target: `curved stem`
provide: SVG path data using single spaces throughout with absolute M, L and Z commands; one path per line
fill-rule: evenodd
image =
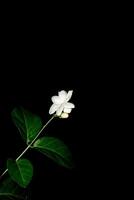
M 28 150 L 36 140 L 42 132 L 47 125 L 52 121 L 55 116 L 54 114 L 42 128 L 37 135 L 33 140 L 24 150 L 16 159 L 17 162 Z M 0 177 L 0 179 L 5 175 L 8 170 L 7 168 L 2 174 Z

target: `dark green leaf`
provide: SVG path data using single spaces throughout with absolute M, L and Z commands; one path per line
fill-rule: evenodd
M 10 177 L 11 175 L 12 180 L 13 180 L 21 186 L 21 187 L 26 188 L 27 186 L 30 182 L 32 178 L 33 174 L 33 167 L 29 160 L 25 159 L 21 159 L 17 161 L 15 161 L 11 159 L 10 158 L 7 162 L 7 166 Z
M 12 112 L 12 118 L 15 124 L 19 130 L 21 134 L 22 137 L 27 144 L 33 140 L 36 136 L 42 127 L 42 122 L 40 118 L 40 117 L 37 116 L 28 111 L 21 107 L 19 108 L 15 108 Z
M 25 193 L 24 189 L 21 188 L 9 177 L 5 178 L 0 184 L 0 199 L 3 200 L 24 200 L 25 198 Z
M 50 158 L 52 159 L 60 165 L 61 165 L 68 168 L 72 168 L 73 166 L 72 158 L 71 153 L 66 145 L 60 140 L 56 138 L 52 137 L 43 137 L 39 139 L 34 143 L 33 147 Z

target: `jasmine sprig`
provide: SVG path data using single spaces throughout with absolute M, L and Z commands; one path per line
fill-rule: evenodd
M 24 150 L 16 159 L 17 160 L 9 159 L 7 161 L 7 168 L 2 174 L 0 177 L 1 178 L 8 172 L 12 180 L 17 183 L 17 184 L 25 189 L 30 182 L 32 178 L 33 174 L 33 167 L 31 163 L 28 159 L 22 159 L 22 158 L 27 151 L 31 148 L 36 150 L 47 156 L 53 160 L 60 165 L 61 165 L 65 167 L 71 168 L 73 165 L 71 153 L 68 148 L 63 142 L 56 138 L 52 137 L 39 137 L 42 132 L 46 127 L 55 117 L 64 118 L 68 118 L 70 113 L 75 106 L 74 105 L 74 104 L 69 102 L 72 96 L 73 91 L 72 90 L 67 93 L 67 92 L 63 90 L 58 93 L 58 96 L 54 96 L 51 98 L 53 103 L 49 110 L 49 114 L 53 114 L 53 115 L 43 127 L 42 122 L 42 120 L 37 116 L 26 110 L 22 108 L 15 108 L 12 113 L 12 118 L 22 137 L 25 142 L 26 142 L 27 146 Z M 1 189 L 0 191 L 0 196 L 1 194 Z

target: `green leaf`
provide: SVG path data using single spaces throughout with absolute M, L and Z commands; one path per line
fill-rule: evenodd
M 10 177 L 5 178 L 2 182 L 1 180 L 0 187 L 0 199 L 3 200 L 24 200 L 25 198 L 25 193 L 24 189 L 20 188 Z
M 17 183 L 18 183 L 18 185 L 24 188 L 26 188 L 30 182 L 32 178 L 33 174 L 33 167 L 29 160 L 25 159 L 21 159 L 17 161 L 10 159 L 8 159 L 7 164 L 8 171 L 10 176 L 12 179 L 13 180 Z
M 52 137 L 43 137 L 39 139 L 33 144 L 33 146 L 34 148 L 47 156 L 53 160 L 60 165 L 65 166 L 63 167 L 71 168 L 73 167 L 73 163 L 71 153 L 66 145 L 60 140 L 56 138 Z
M 42 127 L 42 123 L 41 119 L 37 115 L 33 114 L 30 112 L 21 107 L 19 108 L 15 108 L 12 112 L 11 114 L 13 121 L 19 130 L 20 133 L 22 137 L 27 144 L 33 140 L 41 129 Z

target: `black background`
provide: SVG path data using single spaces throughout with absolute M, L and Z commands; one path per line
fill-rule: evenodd
M 39 153 L 30 151 L 24 157 L 30 159 L 34 166 L 34 174 L 33 179 L 29 187 L 33 199 L 37 195 L 38 199 L 42 199 L 42 196 L 49 198 L 55 196 L 55 198 L 59 197 L 63 198 L 63 194 L 68 196 L 72 195 L 76 195 L 81 192 L 82 183 L 82 179 L 84 171 L 83 166 L 86 162 L 83 158 L 83 154 L 84 141 L 86 134 L 84 126 L 82 128 L 82 123 L 84 116 L 84 109 L 85 105 L 82 105 L 82 93 L 86 96 L 82 90 L 83 79 L 82 77 L 84 57 L 80 54 L 81 50 L 76 41 L 77 37 L 70 38 L 63 34 L 55 36 L 57 38 L 53 38 L 53 34 L 48 38 L 42 34 L 39 39 L 32 36 L 27 33 L 24 38 L 22 32 L 19 38 L 18 34 L 9 39 L 8 34 L 6 43 L 3 47 L 3 57 L 1 77 L 0 98 L 0 130 L 1 134 L 0 143 L 0 172 L 1 174 L 6 167 L 6 162 L 7 158 L 16 158 L 21 153 L 25 146 L 18 131 L 11 120 L 11 112 L 13 108 L 20 105 L 38 115 L 41 117 L 44 123 L 50 118 L 48 112 L 51 105 L 51 97 L 56 94 L 61 90 L 74 90 L 73 96 L 71 101 L 75 104 L 76 108 L 72 112 L 69 118 L 64 120 L 60 119 L 56 119 L 47 127 L 46 132 L 47 135 L 56 137 L 64 141 L 69 147 L 72 152 L 75 164 L 75 169 L 69 170 L 59 166 L 49 159 Z
M 69 147 L 72 152 L 75 163 L 75 168 L 70 170 L 60 167 L 47 158 L 36 152 L 29 151 L 25 156 L 29 158 L 34 165 L 34 176 L 29 189 L 32 194 L 32 198 L 38 195 L 38 199 L 48 196 L 46 199 L 53 197 L 63 199 L 65 195 L 69 197 L 82 195 L 82 199 L 87 193 L 94 196 L 104 192 L 109 189 L 107 183 L 111 176 L 111 171 L 107 170 L 112 163 L 108 161 L 110 154 L 108 151 L 113 135 L 108 136 L 107 132 L 112 133 L 112 127 L 108 128 L 109 124 L 108 114 L 112 109 L 112 105 L 109 106 L 109 101 L 115 101 L 112 96 L 112 86 L 115 80 L 110 81 L 113 70 L 113 59 L 110 58 L 111 52 L 108 48 L 113 39 L 108 34 L 110 30 L 107 26 L 107 33 L 103 24 L 103 20 L 95 19 L 94 15 L 87 20 L 87 16 L 75 15 L 71 19 L 68 15 L 63 18 L 60 16 L 50 19 L 50 16 L 46 18 L 41 16 L 37 18 L 30 17 L 26 20 L 20 18 L 17 20 L 15 15 L 13 19 L 8 18 L 5 29 L 2 29 L 1 66 L 0 83 L 0 173 L 6 166 L 6 159 L 10 157 L 16 158 L 25 146 L 17 130 L 12 122 L 10 114 L 13 108 L 20 105 L 38 115 L 42 117 L 44 124 L 50 118 L 48 111 L 51 105 L 51 96 L 56 95 L 59 90 L 74 90 L 71 101 L 77 106 L 72 112 L 69 118 L 64 120 L 55 120 L 47 127 L 46 132 L 47 135 L 56 137 L 63 140 Z

